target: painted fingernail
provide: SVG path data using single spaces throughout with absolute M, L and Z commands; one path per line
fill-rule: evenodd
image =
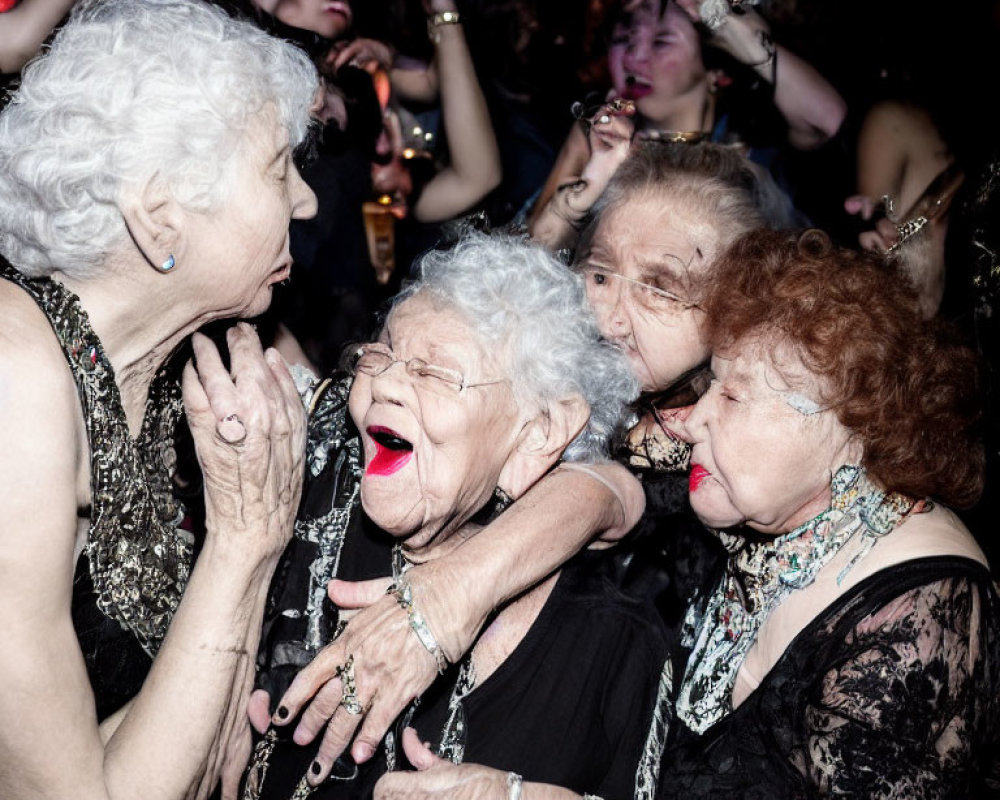
M 285 719 L 289 716 L 289 712 L 288 708 L 282 705 L 278 707 L 277 711 L 277 715 L 279 719 Z
M 311 765 L 310 770 L 312 774 L 318 776 L 322 772 L 322 768 L 321 764 L 317 761 L 313 761 Z

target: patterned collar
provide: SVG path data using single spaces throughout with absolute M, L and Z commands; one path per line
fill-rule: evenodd
M 690 607 L 684 625 L 684 644 L 693 648 L 677 700 L 677 715 L 691 729 L 701 734 L 732 710 L 732 693 L 738 671 L 755 640 L 761 626 L 775 608 L 794 591 L 811 585 L 819 571 L 856 535 L 863 537 L 860 550 L 838 576 L 838 584 L 853 566 L 869 552 L 879 538 L 892 531 L 914 507 L 914 500 L 900 494 L 887 494 L 870 482 L 863 467 L 850 464 L 839 469 L 831 482 L 832 502 L 828 509 L 795 530 L 772 539 L 753 542 L 738 534 L 718 532 L 729 554 L 725 572 L 701 611 L 697 602 Z

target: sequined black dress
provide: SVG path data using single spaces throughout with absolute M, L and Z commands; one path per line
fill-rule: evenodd
M 71 614 L 95 698 L 99 720 L 106 718 L 138 693 L 186 584 L 193 552 L 191 536 L 177 527 L 184 511 L 173 498 L 171 476 L 174 463 L 173 434 L 182 409 L 179 386 L 164 373 L 157 377 L 150 389 L 142 431 L 136 440 L 130 435 L 113 369 L 76 296 L 50 279 L 28 280 L 0 257 L 0 277 L 21 286 L 45 313 L 63 350 L 77 386 L 90 446 L 91 468 L 91 496 L 89 537 L 75 569 Z

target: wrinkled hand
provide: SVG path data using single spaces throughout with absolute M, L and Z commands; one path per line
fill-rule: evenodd
M 629 100 L 612 100 L 600 108 L 589 121 L 588 141 L 591 151 L 591 156 L 581 176 L 590 186 L 590 191 L 594 193 L 591 204 L 595 201 L 619 166 L 628 157 L 635 131 L 635 105 Z
M 322 771 L 308 779 L 316 784 L 326 778 L 335 759 L 353 741 L 350 754 L 358 764 L 368 760 L 396 717 L 438 677 L 436 661 L 412 631 L 406 614 L 386 591 L 389 578 L 357 584 L 331 581 L 329 595 L 339 607 L 367 606 L 352 619 L 336 641 L 327 646 L 298 674 L 280 701 L 278 710 L 271 720 L 276 725 L 288 724 L 305 707 L 293 736 L 295 743 L 308 745 L 327 725 L 316 759 Z M 489 610 L 473 613 L 473 604 L 463 595 L 460 583 L 441 574 L 439 564 L 431 563 L 411 568 L 406 574 L 413 591 L 415 603 L 447 655 L 457 659 L 468 648 Z M 356 693 L 363 712 L 353 716 L 340 704 L 344 687 L 336 672 L 353 656 Z M 447 587 L 448 595 L 441 594 L 441 587 Z
M 508 794 L 506 773 L 499 770 L 474 764 L 456 765 L 433 754 L 425 744 L 421 743 L 415 730 L 407 727 L 402 736 L 403 747 L 408 760 L 416 767 L 417 772 L 388 772 L 377 782 L 374 792 L 375 800 L 477 800 L 506 800 Z
M 253 527 L 255 536 L 239 543 L 244 552 L 266 556 L 280 554 L 290 537 L 301 491 L 305 443 L 306 413 L 288 368 L 275 350 L 262 351 L 257 335 L 250 326 L 242 322 L 227 332 L 232 370 L 226 371 L 215 345 L 204 335 L 195 333 L 192 340 L 197 367 L 190 361 L 184 370 L 183 387 L 186 410 L 204 480 L 206 509 L 209 536 L 234 536 Z M 265 536 L 256 535 L 262 527 L 267 531 Z
M 862 232 L 859 236 L 859 243 L 862 248 L 880 254 L 886 253 L 899 240 L 899 233 L 895 224 L 883 215 L 877 219 L 872 229 Z M 844 206 L 845 210 L 848 214 L 855 215 L 866 221 L 871 221 L 876 214 L 883 206 L 883 202 L 877 202 L 865 195 L 854 195 L 845 199 Z
M 382 41 L 366 38 L 358 38 L 339 46 L 335 46 L 326 57 L 327 63 L 337 70 L 344 66 L 349 64 L 357 66 L 363 69 L 369 69 L 373 64 L 382 69 L 387 71 L 392 67 L 393 59 L 393 50 L 390 45 Z

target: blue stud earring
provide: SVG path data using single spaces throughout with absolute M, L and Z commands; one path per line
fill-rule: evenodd
M 169 254 L 166 260 L 162 264 L 159 268 L 161 272 L 166 273 L 172 270 L 175 266 L 175 258 L 173 254 Z

